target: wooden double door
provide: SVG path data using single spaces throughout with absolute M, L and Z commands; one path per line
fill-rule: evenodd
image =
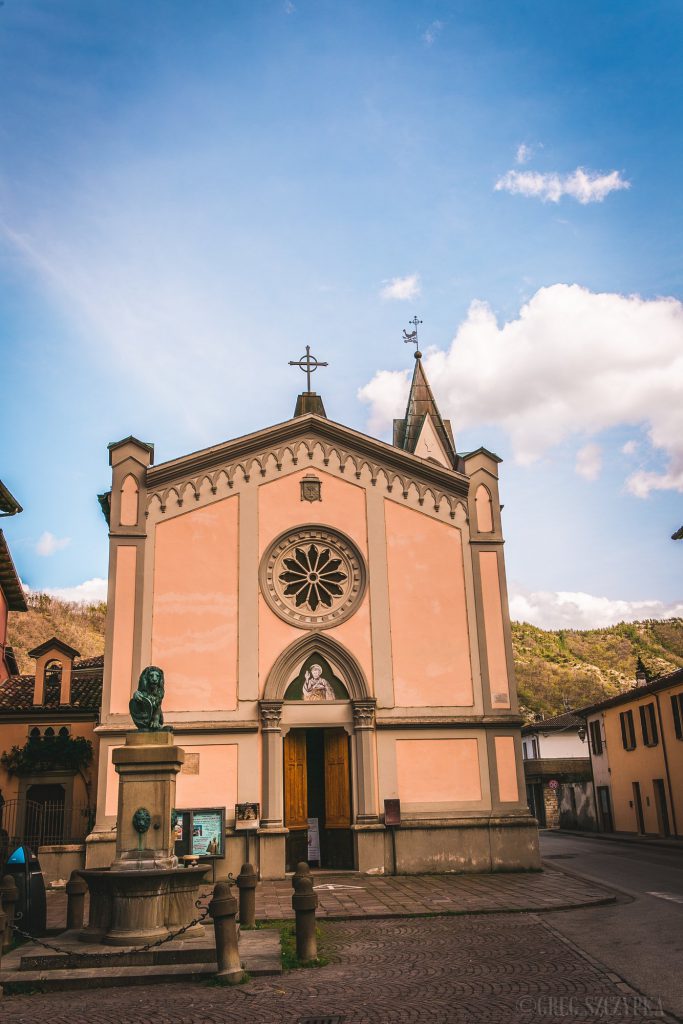
M 299 861 L 309 861 L 309 821 L 313 832 L 317 831 L 319 839 L 319 857 L 313 848 L 309 863 L 327 868 L 348 869 L 353 868 L 353 858 L 349 737 L 343 728 L 316 728 L 312 729 L 292 729 L 284 738 L 284 792 L 285 826 L 289 831 L 286 842 L 287 870 L 293 870 Z

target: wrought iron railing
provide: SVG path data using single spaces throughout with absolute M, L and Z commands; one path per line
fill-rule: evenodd
M 0 863 L 4 863 L 7 853 L 17 846 L 24 844 L 37 851 L 40 846 L 51 845 L 59 845 L 82 842 L 91 829 L 94 822 L 94 809 L 88 805 L 58 801 L 38 802 L 19 798 L 8 801 L 0 806 Z

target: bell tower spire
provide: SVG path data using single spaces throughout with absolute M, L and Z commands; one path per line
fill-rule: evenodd
M 456 468 L 458 461 L 453 434 L 450 421 L 442 418 L 422 364 L 422 354 L 419 348 L 418 327 L 422 322 L 415 316 L 410 322 L 414 329 L 410 332 L 403 330 L 404 342 L 416 345 L 414 371 L 404 418 L 395 420 L 393 441 L 394 445 L 421 457 L 441 464 L 450 469 Z

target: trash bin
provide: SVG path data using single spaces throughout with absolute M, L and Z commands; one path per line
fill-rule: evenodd
M 35 936 L 43 936 L 46 930 L 46 898 L 44 881 L 38 858 L 28 846 L 22 845 L 13 851 L 6 863 L 5 872 L 13 877 L 19 893 L 15 914 L 15 923 L 18 928 Z

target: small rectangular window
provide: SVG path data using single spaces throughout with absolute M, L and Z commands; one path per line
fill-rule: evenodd
M 675 735 L 678 740 L 683 740 L 683 692 L 671 696 L 672 711 L 673 715 Z
M 593 754 L 597 756 L 602 754 L 603 746 L 602 741 L 600 720 L 598 719 L 589 722 L 590 743 Z
M 631 750 L 635 749 L 636 745 L 635 729 L 633 715 L 633 711 L 630 710 L 620 713 L 620 723 L 621 727 L 622 743 L 625 750 Z
M 658 744 L 658 733 L 656 720 L 655 707 L 654 703 L 650 703 L 639 708 L 642 735 L 644 746 L 653 747 Z

